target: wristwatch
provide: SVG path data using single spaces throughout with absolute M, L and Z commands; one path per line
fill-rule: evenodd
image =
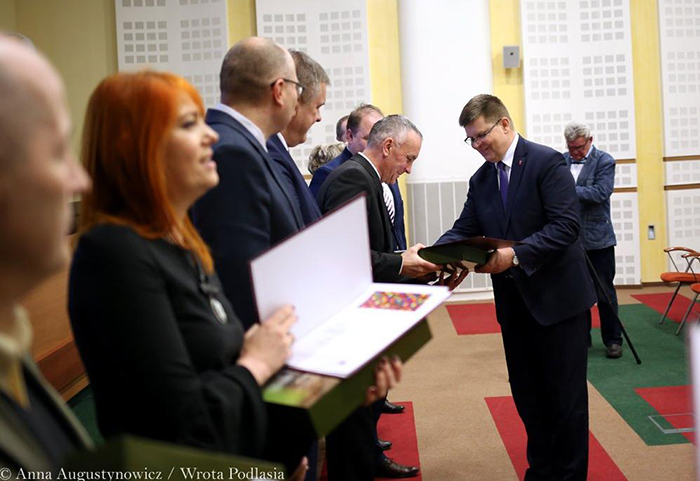
M 512 262 L 513 266 L 518 267 L 520 263 L 518 258 L 516 254 L 515 253 Z

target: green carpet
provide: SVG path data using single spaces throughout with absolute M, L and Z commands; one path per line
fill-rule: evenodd
M 98 428 L 95 404 L 93 393 L 89 385 L 68 401 L 68 404 L 71 408 L 76 416 L 81 422 L 96 445 L 100 445 L 104 443 L 103 439 Z
M 593 346 L 589 351 L 588 379 L 629 425 L 648 445 L 662 445 L 688 443 L 687 439 L 680 434 L 663 434 L 647 417 L 659 413 L 635 392 L 634 388 L 647 387 L 680 386 L 688 384 L 687 360 L 684 335 L 674 336 L 678 324 L 668 321 L 661 325 L 657 324 L 661 316 L 654 310 L 642 304 L 619 306 L 619 315 L 642 361 L 642 365 L 637 365 L 629 348 L 625 344 L 623 358 L 614 360 L 605 358 L 605 350 L 598 332 L 592 332 Z

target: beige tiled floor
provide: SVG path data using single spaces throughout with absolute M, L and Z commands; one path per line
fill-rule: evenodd
M 516 480 L 516 475 L 484 400 L 485 397 L 510 395 L 500 334 L 457 336 L 444 306 L 430 316 L 429 321 L 434 337 L 406 366 L 404 379 L 401 385 L 390 393 L 390 399 L 396 401 L 412 401 L 414 406 L 423 479 L 427 481 L 468 480 Z M 667 480 L 680 481 L 693 479 L 693 444 L 648 447 L 589 383 L 590 405 L 590 425 L 593 433 L 629 480 Z M 619 289 L 618 294 L 621 304 L 639 303 L 630 295 L 638 293 L 670 292 L 668 287 L 652 287 L 641 289 Z

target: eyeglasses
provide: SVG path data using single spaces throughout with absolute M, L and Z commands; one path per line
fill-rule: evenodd
M 297 81 L 285 78 L 281 78 L 273 81 L 270 85 L 270 87 L 273 87 L 276 82 L 281 79 L 285 82 L 287 82 L 291 83 L 295 85 L 298 97 L 302 97 L 301 96 L 305 88 L 302 84 Z
M 583 151 L 588 146 L 590 139 L 589 137 L 584 143 L 584 144 L 576 146 L 575 145 L 567 144 L 567 149 L 570 151 Z
M 501 121 L 504 118 L 501 118 L 490 128 L 485 132 L 476 136 L 472 137 L 468 137 L 464 139 L 464 142 L 472 146 L 479 143 L 485 139 L 491 132 Z

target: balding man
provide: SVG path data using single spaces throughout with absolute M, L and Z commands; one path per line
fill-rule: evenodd
M 341 142 L 347 143 L 347 124 L 349 115 L 345 115 L 338 120 L 336 124 L 336 141 Z
M 0 35 L 0 216 L 3 220 L 3 232 L 0 238 L 0 467 L 11 469 L 8 477 L 16 478 L 19 470 L 42 472 L 55 471 L 71 452 L 91 446 L 89 437 L 59 396 L 47 383 L 32 360 L 30 350 L 32 327 L 18 302 L 42 281 L 66 266 L 70 257 L 70 249 L 67 236 L 71 219 L 70 199 L 89 187 L 89 178 L 74 158 L 70 145 L 71 124 L 62 81 L 45 59 L 18 41 Z
M 246 328 L 259 321 L 248 268 L 249 261 L 275 244 L 295 233 L 304 226 L 304 221 L 298 205 L 279 169 L 268 153 L 265 141 L 286 127 L 294 115 L 298 98 L 303 92 L 303 87 L 298 81 L 293 60 L 288 51 L 270 40 L 252 36 L 234 45 L 225 56 L 220 75 L 221 103 L 206 112 L 206 121 L 220 136 L 219 142 L 214 145 L 214 155 L 220 179 L 219 185 L 210 191 L 195 204 L 192 214 L 194 222 L 211 249 L 224 290 Z
M 323 67 L 305 53 L 298 51 L 290 51 L 295 63 L 297 77 L 304 89 L 298 101 L 293 117 L 287 126 L 279 133 L 269 138 L 266 146 L 279 169 L 290 193 L 292 193 L 298 205 L 305 225 L 317 220 L 321 215 L 317 204 L 309 188 L 290 154 L 289 149 L 301 144 L 306 141 L 308 131 L 315 123 L 321 120 L 320 110 L 326 102 L 326 87 L 330 84 L 330 80 Z

